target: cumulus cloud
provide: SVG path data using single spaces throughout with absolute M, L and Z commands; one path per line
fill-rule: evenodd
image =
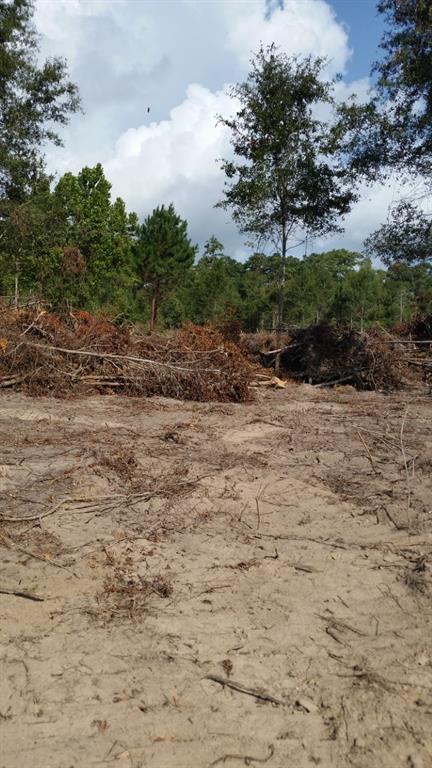
M 337 22 L 335 14 L 330 6 L 322 0 L 291 0 L 283 5 L 274 7 L 272 11 L 266 15 L 262 4 L 228 4 L 228 25 L 227 44 L 240 58 L 243 65 L 247 66 L 252 53 L 258 49 L 261 43 L 265 46 L 274 43 L 288 54 L 321 56 L 329 59 L 328 73 L 333 74 L 343 72 L 348 59 L 351 54 L 345 29 Z
M 385 222 L 389 208 L 401 193 L 401 186 L 394 184 L 375 184 L 369 186 L 363 185 L 360 189 L 360 199 L 342 223 L 345 229 L 345 235 L 339 234 L 316 240 L 309 243 L 309 252 L 344 247 L 354 251 L 363 252 L 363 243 L 367 236 Z
M 131 207 L 139 211 L 149 211 L 156 204 L 174 202 L 180 213 L 190 221 L 194 238 L 202 242 L 213 232 L 225 226 L 225 214 L 212 208 L 220 196 L 223 182 L 218 158 L 226 157 L 230 150 L 228 132 L 223 126 L 216 124 L 216 115 L 220 113 L 229 114 L 233 107 L 232 101 L 223 90 L 215 93 L 199 84 L 191 84 L 182 103 L 171 110 L 169 119 L 129 129 L 119 137 L 111 157 L 105 163 L 105 169 L 115 192 L 127 200 Z
M 50 169 L 62 173 L 102 161 L 115 194 L 123 197 L 129 208 L 144 217 L 158 204 L 172 202 L 183 216 L 187 217 L 193 239 L 201 244 L 214 232 L 234 255 L 242 252 L 242 240 L 226 213 L 213 207 L 222 193 L 223 177 L 217 159 L 228 155 L 230 149 L 228 132 L 215 122 L 217 114 L 230 115 L 235 107 L 226 94 L 226 84 L 245 78 L 251 53 L 264 44 L 274 42 L 289 54 L 311 54 L 328 57 L 328 75 L 344 70 L 351 54 L 346 30 L 338 21 L 329 3 L 322 0 L 285 0 L 284 4 L 262 0 L 204 3 L 199 0 L 185 0 L 162 7 L 159 2 L 140 3 L 128 0 L 36 0 L 36 24 L 42 35 L 42 55 L 64 55 L 68 60 L 72 79 L 79 84 L 86 114 L 75 118 L 64 133 L 65 149 L 49 149 L 47 156 Z M 357 247 L 369 231 L 370 210 L 363 201 L 348 221 L 351 233 L 345 243 Z M 339 99 L 356 90 L 363 98 L 369 85 L 366 78 L 355 83 L 340 82 L 337 87 Z M 378 192 L 372 210 L 385 212 L 385 195 Z

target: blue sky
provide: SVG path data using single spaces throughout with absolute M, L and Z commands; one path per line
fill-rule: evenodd
M 231 152 L 228 131 L 217 123 L 217 114 L 230 115 L 236 107 L 226 93 L 228 85 L 246 78 L 251 55 L 261 44 L 275 43 L 288 54 L 325 56 L 329 59 L 328 77 L 342 71 L 343 79 L 338 85 L 338 97 L 342 99 L 355 91 L 362 100 L 367 97 L 371 64 L 377 56 L 383 23 L 376 13 L 374 0 L 284 0 L 283 7 L 275 0 L 35 0 L 35 20 L 42 37 L 42 55 L 61 55 L 68 60 L 71 77 L 80 86 L 85 114 L 75 116 L 63 134 L 65 147 L 47 150 L 48 168 L 59 175 L 101 162 L 115 194 L 123 197 L 128 208 L 144 218 L 156 205 L 174 203 L 176 210 L 188 221 L 192 240 L 201 246 L 213 233 L 225 245 L 227 253 L 242 259 L 245 255 L 244 238 L 239 235 L 228 213 L 214 207 L 222 193 L 223 177 L 218 160 Z M 384 220 L 396 190 L 378 185 L 362 190 L 362 198 L 345 221 L 345 234 L 311 244 L 315 250 L 342 246 L 359 250 L 368 234 Z
M 337 18 L 347 25 L 350 46 L 353 50 L 353 55 L 348 63 L 347 70 L 348 75 L 351 79 L 355 80 L 369 74 L 371 67 L 371 63 L 380 57 L 379 45 L 384 28 L 382 15 L 377 13 L 375 0 L 332 0 L 331 5 L 337 14 Z

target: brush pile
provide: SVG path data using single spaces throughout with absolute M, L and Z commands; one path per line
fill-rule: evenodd
M 271 351 L 278 347 L 287 347 L 291 340 L 291 335 L 287 333 L 279 334 L 275 332 L 266 332 L 247 333 L 242 335 L 240 341 L 241 348 L 247 357 L 255 363 L 266 366 L 274 361 L 274 356 Z
M 0 388 L 11 387 L 36 395 L 68 396 L 73 394 L 110 391 L 133 396 L 161 395 L 181 399 L 203 401 L 227 401 L 240 402 L 252 399 L 250 385 L 254 377 L 254 367 L 233 342 L 225 340 L 221 333 L 213 329 L 189 326 L 171 336 L 147 336 L 127 327 L 119 327 L 105 319 L 99 319 L 86 312 L 74 312 L 63 318 L 45 311 L 29 310 L 16 311 L 5 309 L 0 312 Z
M 405 346 L 407 352 L 408 362 L 410 366 L 418 371 L 425 383 L 432 384 L 432 313 L 419 313 L 409 321 L 400 325 L 393 329 L 393 334 L 397 333 L 399 337 L 395 342 L 394 347 L 398 343 Z
M 416 341 L 427 342 L 432 340 L 432 313 L 419 313 L 412 318 L 411 320 L 396 327 L 395 331 L 400 336 L 408 338 Z
M 407 382 L 408 370 L 404 350 L 391 348 L 385 336 L 377 330 L 363 333 L 350 329 L 342 329 L 325 324 L 321 324 L 293 331 L 289 343 L 280 351 L 280 370 L 295 379 L 317 385 L 349 384 L 360 390 L 382 390 L 387 391 L 401 388 Z M 270 362 L 275 357 L 275 353 L 267 353 L 263 356 Z

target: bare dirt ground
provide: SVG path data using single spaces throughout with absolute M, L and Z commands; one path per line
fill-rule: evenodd
M 0 768 L 87 768 L 112 765 L 186 768 L 239 765 L 286 767 L 430 768 L 432 761 L 432 397 L 419 391 L 388 396 L 343 388 L 331 392 L 293 384 L 280 392 L 259 392 L 257 402 L 249 405 L 192 404 L 159 399 L 143 400 L 105 396 L 63 401 L 6 393 L 0 400 L 0 538 L 2 571 L 0 583 Z

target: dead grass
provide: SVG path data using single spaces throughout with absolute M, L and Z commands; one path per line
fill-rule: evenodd
M 146 578 L 132 574 L 126 563 L 122 566 L 117 566 L 112 573 L 106 578 L 102 589 L 96 596 L 97 608 L 91 612 L 95 619 L 107 621 L 121 621 L 125 619 L 142 620 L 148 613 L 150 599 L 155 596 L 166 600 L 173 592 L 173 585 L 163 575 L 156 575 L 150 578 Z

